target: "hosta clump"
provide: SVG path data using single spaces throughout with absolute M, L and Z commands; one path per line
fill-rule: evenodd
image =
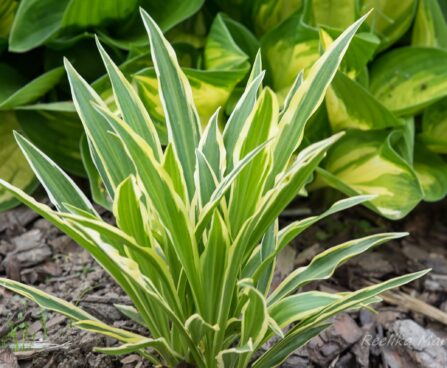
M 150 332 L 145 336 L 107 325 L 74 305 L 17 282 L 0 278 L 0 284 L 33 300 L 43 307 L 63 314 L 74 320 L 74 326 L 113 337 L 122 345 L 95 349 L 106 354 L 139 353 L 156 364 L 171 366 L 186 362 L 198 367 L 274 367 L 327 326 L 326 321 L 336 313 L 374 303 L 379 293 L 415 279 L 425 272 L 403 276 L 352 293 L 332 294 L 320 292 L 295 293 L 297 289 L 314 280 L 330 277 L 338 265 L 355 255 L 403 234 L 378 234 L 336 246 L 315 257 L 308 266 L 295 270 L 275 290 L 270 291 L 276 256 L 293 239 L 319 219 L 369 199 L 361 196 L 339 201 L 323 214 L 295 222 L 280 230 L 278 226 L 278 216 L 304 186 L 330 146 L 338 139 L 337 135 L 302 149 L 300 145 L 306 122 L 319 105 L 361 20 L 349 27 L 326 51 L 305 79 L 299 74 L 281 110 L 272 91 L 262 87 L 263 74 L 259 57 L 255 62 L 246 89 L 221 132 L 218 110 L 205 127 L 201 126 L 188 82 L 178 65 L 175 54 L 157 26 L 147 14 L 142 15 L 148 32 L 168 133 L 168 145 L 162 147 L 152 120 L 130 85 L 102 48 L 98 45 L 113 87 L 117 111 L 111 111 L 90 86 L 66 63 L 74 101 L 85 130 L 93 167 L 112 201 L 117 227 L 104 222 L 89 201 L 70 179 L 46 156 L 22 136 L 16 135 L 17 141 L 57 210 L 37 202 L 22 191 L 3 181 L 0 185 L 58 227 L 91 253 L 131 298 L 133 305 L 116 307 Z M 281 337 L 269 349 L 255 359 L 254 354 L 263 344 L 275 336 Z

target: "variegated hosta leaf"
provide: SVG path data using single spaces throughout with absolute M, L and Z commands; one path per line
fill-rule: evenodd
M 361 14 L 365 14 L 369 10 L 374 9 L 373 13 L 368 18 L 366 22 L 372 32 L 379 36 L 381 39 L 381 43 L 379 50 L 387 48 L 400 38 L 409 28 L 411 25 L 416 12 L 417 0 L 361 0 L 359 5 Z
M 416 46 L 438 47 L 443 48 L 447 48 L 447 22 L 445 17 L 444 17 L 438 0 L 420 0 L 412 32 L 412 44 Z
M 13 131 L 20 129 L 14 112 L 0 112 L 0 178 L 29 193 L 33 192 L 38 185 L 38 182 L 19 147 L 14 140 Z M 15 206 L 19 203 L 10 193 L 3 188 L 0 188 L 0 211 L 9 209 Z
M 403 115 L 419 113 L 424 107 L 447 95 L 447 70 L 445 66 L 447 63 L 447 51 L 433 48 L 413 47 L 402 47 L 389 52 L 377 59 L 374 63 L 371 70 L 371 77 L 370 90 L 375 97 L 388 108 L 395 113 Z
M 316 26 L 321 25 L 326 25 L 331 27 L 345 29 L 358 18 L 356 0 L 313 0 L 308 2 L 310 6 L 311 20 L 312 24 Z
M 427 147 L 432 151 L 437 153 L 446 154 L 447 152 L 447 97 L 428 107 L 423 114 L 422 131 L 420 135 L 421 138 Z
M 340 70 L 350 78 L 356 81 L 366 87 L 368 84 L 368 74 L 367 65 L 372 59 L 380 42 L 379 38 L 372 33 L 360 32 L 353 37 L 351 44 L 344 57 L 340 66 Z M 323 48 L 326 49 L 343 31 L 323 26 L 320 30 L 320 37 Z
M 438 201 L 445 197 L 447 193 L 447 164 L 444 158 L 430 151 L 425 147 L 423 142 L 416 142 L 414 157 L 414 169 L 420 181 L 424 194 L 424 200 L 429 201 Z
M 328 112 L 329 120 L 334 131 L 348 129 L 373 130 L 399 126 L 404 124 L 404 121 L 400 120 L 377 100 L 365 89 L 360 85 L 343 74 L 339 72 L 334 78 L 331 85 L 326 94 L 326 107 Z
M 271 76 L 273 89 L 278 93 L 281 101 L 285 98 L 286 93 L 291 86 L 297 74 L 303 69 L 306 75 L 308 70 L 320 56 L 318 30 L 307 25 L 302 20 L 302 13 L 296 13 L 265 35 L 261 41 L 261 49 L 264 57 L 267 62 L 266 66 L 270 72 Z
M 411 166 L 400 156 L 396 152 L 392 146 L 391 135 L 383 131 L 376 131 L 363 132 L 354 130 L 348 132 L 330 151 L 324 165 L 324 170 L 319 171 L 323 180 L 329 185 L 348 195 L 365 194 L 374 194 L 378 196 L 369 202 L 367 206 L 385 217 L 392 219 L 398 219 L 403 217 L 411 211 L 419 202 L 424 197 L 417 177 Z

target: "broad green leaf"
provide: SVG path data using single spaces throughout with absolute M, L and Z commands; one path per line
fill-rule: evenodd
M 5 110 L 31 103 L 51 90 L 60 80 L 64 73 L 62 66 L 52 70 L 41 75 L 32 81 L 26 84 L 23 84 L 23 78 L 7 64 L 0 64 L 0 81 L 2 84 L 2 90 L 0 93 L 0 109 Z
M 10 50 L 16 52 L 24 52 L 41 45 L 53 37 L 63 28 L 68 28 L 81 30 L 90 27 L 104 25 L 112 20 L 116 21 L 124 18 L 137 9 L 138 0 L 125 1 L 111 0 L 105 2 L 98 0 L 92 0 L 87 3 L 82 0 L 22 0 L 19 5 L 10 34 L 9 43 Z
M 18 52 L 24 52 L 40 45 L 56 33 L 62 21 L 63 15 L 70 0 L 26 0 L 20 2 L 14 22 L 11 31 L 9 39 L 9 47 L 11 51 Z M 51 18 L 48 14 L 48 9 L 51 9 Z
M 200 9 L 204 3 L 204 0 L 192 0 L 188 1 L 178 0 L 168 0 L 161 2 L 157 0 L 141 0 L 140 6 L 147 11 L 163 31 L 166 31 L 182 21 L 190 17 Z
M 420 0 L 412 32 L 412 45 L 421 46 L 447 48 L 447 21 L 443 14 L 438 0 Z
M 391 134 L 385 131 L 372 131 L 364 132 L 352 130 L 347 133 L 330 151 L 323 166 L 324 170 L 317 169 L 325 183 L 348 195 L 369 194 L 378 195 L 368 203 L 367 207 L 390 219 L 399 219 L 405 216 L 419 203 L 423 195 L 417 176 L 411 166 L 396 152 L 391 143 Z
M 327 91 L 326 96 L 326 107 L 328 112 L 329 120 L 334 131 L 338 131 L 346 129 L 373 130 L 404 125 L 404 121 L 400 120 L 377 100 L 363 87 L 343 74 L 338 72 L 335 76 L 330 87 Z
M 66 203 L 72 205 L 93 215 L 98 216 L 96 211 L 86 197 L 69 176 L 66 174 L 46 155 L 29 141 L 19 134 L 15 134 L 16 140 L 27 160 L 40 182 L 44 187 L 51 201 L 60 212 L 72 212 L 66 207 Z
M 16 143 L 12 131 L 20 129 L 20 127 L 13 111 L 8 112 L 0 112 L 0 178 L 23 190 L 28 193 L 32 193 L 36 188 L 38 184 L 33 172 Z M 0 212 L 9 209 L 17 205 L 18 201 L 8 192 L 2 188 L 0 191 Z
M 421 138 L 427 147 L 432 151 L 437 153 L 446 154 L 447 152 L 447 98 L 445 98 L 430 106 L 424 110 L 422 122 L 422 131 L 420 135 Z
M 194 192 L 194 183 L 195 149 L 198 147 L 199 137 L 201 129 L 199 117 L 193 99 L 191 87 L 184 73 L 179 66 L 175 53 L 171 45 L 167 42 L 160 29 L 151 17 L 144 10 L 142 13 L 143 21 L 149 35 L 152 59 L 154 63 L 155 70 L 157 74 L 161 99 L 169 135 L 171 142 L 172 140 L 174 150 L 181 164 L 186 183 L 190 199 Z
M 356 0 L 314 0 L 312 1 L 308 1 L 312 19 L 312 24 L 317 25 L 324 25 L 336 28 L 346 28 L 353 23 L 354 23 L 358 16 L 356 6 Z
M 251 11 L 252 15 L 251 14 L 252 21 L 256 34 L 260 36 L 264 34 L 280 24 L 296 11 L 300 10 L 304 2 L 303 0 L 256 0 Z
M 376 246 L 391 240 L 400 238 L 409 234 L 406 233 L 386 233 L 384 234 L 377 234 L 350 241 L 328 249 L 314 257 L 308 266 L 299 268 L 291 273 L 286 278 L 272 293 L 268 299 L 269 306 L 275 305 L 283 298 L 292 293 L 297 289 L 307 284 L 312 281 L 330 278 L 337 267 L 351 258 L 364 252 Z
M 249 58 L 252 63 L 253 64 L 260 50 L 260 45 L 259 41 L 251 31 L 241 23 L 232 18 L 225 14 L 221 13 L 220 14 L 225 24 L 233 39 L 238 46 Z
M 415 47 L 402 47 L 391 51 L 383 55 L 374 62 L 371 71 L 371 76 L 370 89 L 373 95 L 390 110 L 400 115 L 415 114 L 419 112 L 424 108 L 439 99 L 447 95 L 447 70 L 445 66 L 447 63 L 447 51 L 433 48 Z
M 83 166 L 79 149 L 80 140 L 83 133 L 83 128 L 80 120 L 75 112 L 73 104 L 58 103 L 39 104 L 21 107 L 15 110 L 15 112 L 18 122 L 28 138 L 40 149 L 65 170 L 78 176 L 85 176 L 85 170 Z
M 401 38 L 411 25 L 417 8 L 417 0 L 360 0 L 359 4 L 361 14 L 364 14 L 372 9 L 374 9 L 372 14 L 367 18 L 366 23 L 372 32 L 379 36 L 382 42 L 378 50 L 384 50 Z
M 424 200 L 432 202 L 433 201 L 438 201 L 445 197 L 447 193 L 447 163 L 442 157 L 430 151 L 424 146 L 423 142 L 417 142 L 415 146 L 414 161 L 414 169 L 420 181 L 424 194 Z

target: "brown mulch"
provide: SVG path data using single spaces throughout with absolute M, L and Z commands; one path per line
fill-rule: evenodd
M 375 310 L 365 309 L 338 316 L 331 327 L 295 353 L 284 363 L 283 367 L 372 367 L 409 368 L 416 367 L 447 368 L 447 200 L 436 204 L 422 204 L 407 219 L 397 222 L 387 221 L 360 207 L 333 216 L 305 232 L 291 247 L 286 249 L 279 259 L 275 280 L 276 284 L 292 270 L 309 262 L 312 257 L 328 247 L 354 238 L 385 231 L 409 231 L 411 235 L 397 241 L 393 241 L 354 259 L 338 269 L 333 278 L 306 286 L 306 290 L 339 291 L 354 290 L 380 280 L 429 267 L 433 271 L 425 278 L 384 296 L 384 302 L 374 305 Z M 99 268 L 90 256 L 75 243 L 25 207 L 19 208 L 0 214 L 0 277 L 6 276 L 35 286 L 54 295 L 75 303 L 107 323 L 137 331 L 139 327 L 129 321 L 113 307 L 113 303 L 128 304 L 128 299 L 105 272 Z M 109 357 L 91 352 L 94 346 L 109 346 L 115 344 L 113 340 L 72 328 L 67 319 L 51 312 L 47 312 L 21 297 L 0 289 L 0 368 L 103 367 L 149 367 L 136 355 L 121 357 Z M 292 211 L 281 219 L 285 224 L 300 215 Z

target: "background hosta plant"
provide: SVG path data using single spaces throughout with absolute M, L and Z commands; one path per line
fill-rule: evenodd
M 13 182 L 29 193 L 36 187 L 36 180 L 17 147 L 13 145 L 12 130 L 19 127 L 29 139 L 71 174 L 89 177 L 95 202 L 110 208 L 103 183 L 91 160 L 86 141 L 80 145 L 82 126 L 69 100 L 68 87 L 62 72 L 62 55 L 66 55 L 99 94 L 114 112 L 111 88 L 107 78 L 99 78 L 105 70 L 89 56 L 94 52 L 93 30 L 97 34 L 124 74 L 133 84 L 153 120 L 162 143 L 167 143 L 167 133 L 154 67 L 147 56 L 147 40 L 137 10 L 140 5 L 155 18 L 175 49 L 181 66 L 192 87 L 194 100 L 203 127 L 219 105 L 223 107 L 219 122 L 225 122 L 243 91 L 260 46 L 267 74 L 264 82 L 276 92 L 281 108 L 298 72 L 303 70 L 306 75 L 321 53 L 350 23 L 374 7 L 374 11 L 356 35 L 325 97 L 325 104 L 319 108 L 305 133 L 305 143 L 315 142 L 342 130 L 350 130 L 322 162 L 317 179 L 308 189 L 332 187 L 347 194 L 375 194 L 375 198 L 365 203 L 369 208 L 391 219 L 401 219 L 422 200 L 437 201 L 447 194 L 447 166 L 444 161 L 446 142 L 444 125 L 446 118 L 445 88 L 447 77 L 445 70 L 447 25 L 445 0 L 340 1 L 326 0 L 264 0 L 244 1 L 196 0 L 192 1 L 168 0 L 162 3 L 148 0 L 121 2 L 112 0 L 99 12 L 101 2 L 93 1 L 87 10 L 82 4 L 83 0 L 57 1 L 5 0 L 0 8 L 0 83 L 6 87 L 0 92 L 1 156 L 13 155 L 15 163 L 0 164 L 0 177 Z M 0 192 L 0 211 L 17 203 L 8 193 Z M 363 150 L 353 146 L 359 142 L 367 142 Z M 350 152 L 348 165 L 342 164 L 346 152 Z
M 116 112 L 112 110 L 66 60 L 66 66 L 75 105 L 85 130 L 87 149 L 113 203 L 116 226 L 103 221 L 85 195 L 51 159 L 24 137 L 16 133 L 17 142 L 36 175 L 46 190 L 55 209 L 39 203 L 20 189 L 2 180 L 0 184 L 7 191 L 50 221 L 90 252 L 131 298 L 133 306 L 116 305 L 125 315 L 147 328 L 148 334 L 144 336 L 105 324 L 76 306 L 26 285 L 0 278 L 1 285 L 33 300 L 45 308 L 64 314 L 73 320 L 76 327 L 112 337 L 123 344 L 117 346 L 96 348 L 99 352 L 116 355 L 137 352 L 156 364 L 173 366 L 185 361 L 199 367 L 275 367 L 291 353 L 325 328 L 329 318 L 342 311 L 362 307 L 377 301 L 378 294 L 422 276 L 426 271 L 406 275 L 353 292 L 334 294 L 310 291 L 295 294 L 296 290 L 312 281 L 330 277 L 338 265 L 375 246 L 405 234 L 399 233 L 377 234 L 338 245 L 316 256 L 307 266 L 294 270 L 274 291 L 270 290 L 276 256 L 291 240 L 320 219 L 369 199 L 363 196 L 338 201 L 321 215 L 294 222 L 280 230 L 278 226 L 278 216 L 304 186 L 328 150 L 343 134 L 339 134 L 302 148 L 305 124 L 320 104 L 362 19 L 356 22 L 331 44 L 305 77 L 300 73 L 281 110 L 272 89 L 262 87 L 263 73 L 259 56 L 255 62 L 246 87 L 222 131 L 218 121 L 219 109 L 203 124 L 195 106 L 191 85 L 179 66 L 175 53 L 152 18 L 143 11 L 143 19 L 149 35 L 151 51 L 167 132 L 167 146 L 162 145 L 156 126 L 136 93 L 99 43 L 98 46 L 112 85 Z M 254 353 L 267 341 L 276 336 L 280 337 L 269 349 L 254 359 Z
M 30 194 L 38 183 L 18 147 L 14 144 L 13 129 L 20 129 L 41 149 L 72 175 L 86 176 L 79 147 L 83 130 L 72 103 L 62 64 L 64 55 L 70 59 L 89 81 L 97 80 L 104 72 L 100 62 L 95 62 L 91 56 L 96 49 L 92 30 L 96 31 L 102 40 L 107 43 L 120 63 L 127 61 L 123 68 L 126 73 L 134 72 L 149 66 L 147 55 L 143 60 L 137 51 L 129 52 L 130 45 L 135 49 L 148 41 L 138 11 L 140 6 L 149 11 L 166 32 L 196 12 L 203 4 L 203 0 L 193 0 L 186 2 L 178 0 L 157 1 L 149 0 L 132 0 L 128 1 L 110 0 L 105 2 L 101 0 L 86 1 L 82 0 L 1 0 L 0 8 L 0 157 L 11 157 L 0 162 L 0 178 L 10 181 Z M 0 191 L 0 212 L 19 203 L 5 191 Z M 109 86 L 98 81 L 97 90 L 104 94 L 108 94 Z

